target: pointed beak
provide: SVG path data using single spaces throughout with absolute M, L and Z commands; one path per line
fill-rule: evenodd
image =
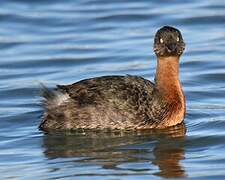
M 167 44 L 167 47 L 169 51 L 170 52 L 176 51 L 175 50 L 177 47 L 176 43 L 169 43 L 171 44 Z

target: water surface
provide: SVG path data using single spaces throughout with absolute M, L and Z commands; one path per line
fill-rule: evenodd
M 196 0 L 184 1 L 142 0 L 138 1 L 130 0 L 123 1 L 83 0 L 70 0 L 64 1 L 54 0 L 35 0 L 31 1 L 19 0 L 1 1 L 0 12 L 0 120 L 0 169 L 1 179 L 157 179 L 172 178 L 195 179 L 225 179 L 225 173 L 225 84 L 225 29 L 225 2 L 221 0 L 195 1 Z M 175 26 L 181 30 L 187 45 L 186 51 L 181 59 L 180 76 L 187 101 L 187 113 L 184 126 L 159 132 L 114 132 L 110 133 L 100 132 L 82 132 L 45 134 L 37 129 L 43 110 L 40 105 L 40 90 L 39 83 L 42 82 L 51 88 L 58 84 L 68 84 L 86 78 L 105 75 L 121 75 L 130 74 L 142 76 L 153 81 L 155 70 L 155 57 L 152 50 L 153 37 L 156 30 L 163 25 L 170 25 Z

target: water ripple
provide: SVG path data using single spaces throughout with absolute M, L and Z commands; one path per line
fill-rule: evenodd
M 1 1 L 0 14 L 0 47 L 1 51 L 0 72 L 0 119 L 1 123 L 0 132 L 0 172 L 3 179 L 11 178 L 18 179 L 71 179 L 75 178 L 80 179 L 116 179 L 160 179 L 164 178 L 215 179 L 224 179 L 225 160 L 223 156 L 225 135 L 224 130 L 225 123 L 224 86 L 225 76 L 224 72 L 225 38 L 224 28 L 225 16 L 225 3 L 220 0 L 196 1 L 180 1 L 176 0 L 168 1 L 124 0 L 126 1 L 80 0 L 75 1 L 41 0 L 26 1 L 22 0 Z M 173 25 L 179 28 L 182 32 L 187 45 L 186 51 L 181 60 L 180 76 L 187 99 L 187 111 L 184 127 L 157 132 L 120 132 L 110 133 L 84 132 L 61 134 L 44 134 L 37 129 L 42 113 L 39 82 L 41 82 L 52 88 L 57 84 L 68 84 L 86 78 L 112 74 L 119 75 L 130 74 L 141 75 L 148 79 L 154 80 L 155 66 L 155 57 L 152 50 L 153 37 L 156 29 L 164 25 Z

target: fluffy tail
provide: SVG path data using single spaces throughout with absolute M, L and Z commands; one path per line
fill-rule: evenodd
M 48 89 L 45 85 L 41 83 L 42 84 L 40 84 L 42 88 L 41 92 L 42 98 L 43 96 L 43 101 L 42 101 L 44 106 L 46 109 L 50 109 L 55 108 L 55 107 L 60 105 L 65 102 L 68 101 L 69 97 L 70 96 L 66 93 L 64 93 L 56 89 L 52 90 Z
M 48 89 L 44 84 L 40 83 L 40 85 L 42 89 L 41 88 L 41 92 L 42 98 L 43 96 L 46 100 L 49 99 L 54 99 L 55 98 L 55 94 L 53 90 Z
M 41 124 L 39 125 L 39 129 L 41 130 L 48 131 L 48 129 L 58 129 L 63 128 L 63 125 L 62 120 L 64 116 L 64 109 L 62 108 L 63 106 L 60 107 L 61 104 L 69 101 L 69 95 L 66 93 L 61 92 L 60 89 L 56 89 L 52 90 L 48 89 L 45 85 L 41 84 L 41 94 L 43 98 L 42 103 L 45 110 Z

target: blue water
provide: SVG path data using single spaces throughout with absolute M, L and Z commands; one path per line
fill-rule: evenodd
M 94 0 L 69 0 L 65 1 L 53 0 L 35 0 L 31 1 L 19 0 L 1 1 L 0 12 L 0 172 L 1 179 L 40 179 L 44 180 L 55 179 L 160 179 L 168 178 L 198 179 L 225 179 L 225 35 L 225 0 L 193 0 L 187 1 L 139 0 L 112 1 Z M 180 29 L 183 34 L 186 45 L 186 50 L 180 61 L 180 76 L 187 101 L 187 112 L 185 120 L 186 134 L 184 128 L 164 132 L 115 132 L 111 133 L 97 132 L 83 132 L 45 134 L 37 129 L 43 110 L 40 104 L 40 81 L 51 88 L 58 84 L 68 84 L 86 78 L 105 75 L 121 75 L 130 74 L 142 76 L 153 81 L 155 70 L 155 57 L 152 49 L 153 37 L 157 29 L 164 25 L 171 25 Z

